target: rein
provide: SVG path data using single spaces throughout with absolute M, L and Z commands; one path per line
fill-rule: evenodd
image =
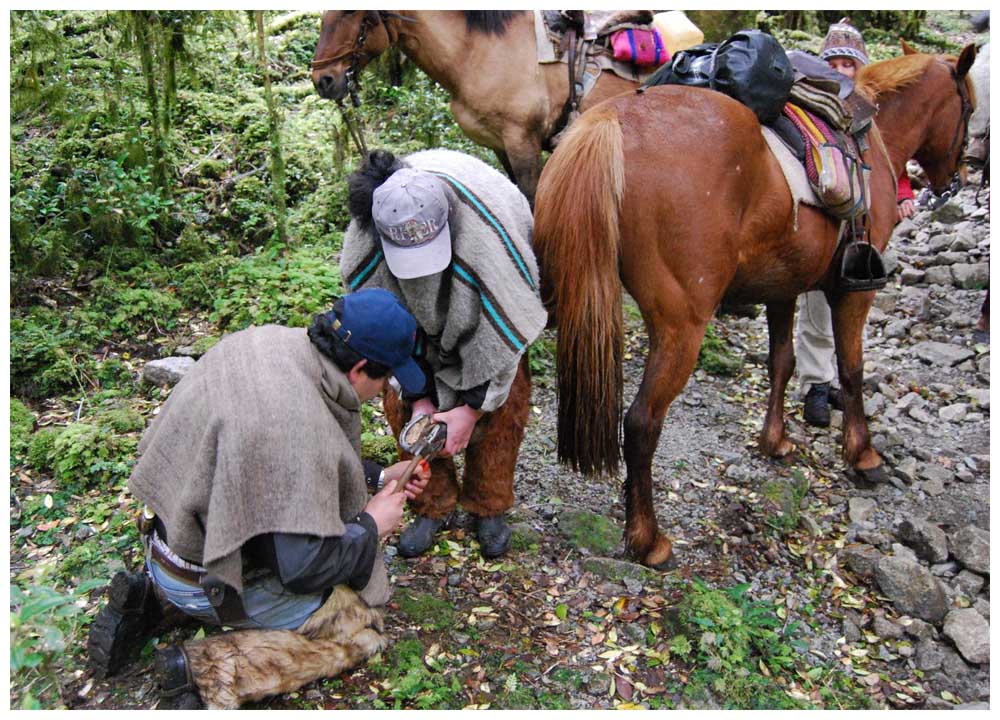
M 361 123 L 356 121 L 354 111 L 360 108 L 361 104 L 358 93 L 360 89 L 358 77 L 361 69 L 360 65 L 369 32 L 380 25 L 384 27 L 392 43 L 392 34 L 386 24 L 386 19 L 396 19 L 408 22 L 417 22 L 413 19 L 392 12 L 375 10 L 374 21 L 370 13 L 366 11 L 359 26 L 358 33 L 351 47 L 341 52 L 311 62 L 311 69 L 314 71 L 323 69 L 345 58 L 350 58 L 350 65 L 345 75 L 353 109 L 349 113 L 341 98 L 336 101 L 344 122 L 361 156 L 367 156 L 368 152 L 363 136 Z

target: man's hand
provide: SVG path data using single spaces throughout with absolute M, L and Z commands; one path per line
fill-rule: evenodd
M 426 415 L 432 416 L 437 412 L 437 408 L 431 400 L 430 398 L 425 397 L 414 401 L 412 405 L 412 412 L 411 417 L 414 418 Z
M 915 214 L 915 205 L 913 199 L 904 199 L 897 204 L 897 217 L 899 221 L 911 217 Z
M 383 539 L 394 531 L 401 523 L 404 505 L 407 498 L 406 493 L 394 493 L 395 488 L 393 483 L 386 482 L 382 490 L 371 498 L 364 509 L 374 520 L 378 529 L 379 537 Z
M 415 468 L 403 491 L 407 498 L 411 500 L 422 494 L 430 479 L 431 475 L 430 467 L 426 460 L 421 460 Z M 384 468 L 384 479 L 385 485 L 394 487 L 404 472 L 410 461 L 406 460 Z
M 462 405 L 446 412 L 434 414 L 433 420 L 443 422 L 448 426 L 447 439 L 445 447 L 439 455 L 443 457 L 450 457 L 462 451 L 467 447 L 476 423 L 484 413 L 467 405 Z

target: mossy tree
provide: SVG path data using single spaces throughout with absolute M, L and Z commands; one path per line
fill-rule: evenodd
M 284 163 L 281 146 L 280 116 L 272 90 L 270 74 L 266 50 L 266 38 L 263 20 L 264 11 L 254 11 L 258 57 L 263 78 L 264 96 L 268 111 L 268 126 L 270 142 L 271 182 L 271 191 L 274 204 L 276 227 L 275 231 L 276 239 L 282 243 L 287 243 L 286 218 L 287 214 L 284 181 Z

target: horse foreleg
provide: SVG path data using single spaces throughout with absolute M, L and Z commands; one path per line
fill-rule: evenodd
M 523 132 L 519 128 L 516 133 L 504 134 L 504 150 L 509 162 L 508 173 L 512 175 L 516 185 L 527 198 L 533 208 L 534 197 L 541 171 L 541 140 L 538 136 Z
M 795 358 L 793 346 L 793 325 L 795 309 L 795 300 L 790 302 L 767 304 L 767 315 L 769 338 L 769 357 L 768 364 L 770 391 L 768 407 L 759 441 L 761 451 L 773 457 L 784 457 L 795 448 L 785 435 L 784 402 L 787 384 L 795 368 Z
M 517 178 L 515 174 L 509 158 L 506 152 L 500 149 L 494 148 L 494 152 L 498 160 L 501 164 L 510 180 L 515 183 L 517 182 Z
M 698 326 L 687 325 L 674 328 L 662 328 L 650 332 L 650 350 L 639 390 L 624 419 L 624 456 L 627 470 L 624 491 L 626 502 L 626 545 L 631 555 L 646 565 L 658 569 L 667 569 L 672 557 L 672 542 L 659 531 L 652 497 L 652 459 L 657 446 L 665 416 L 671 403 L 684 387 L 695 365 L 705 328 L 704 324 Z
M 838 370 L 844 405 L 843 446 L 844 459 L 857 471 L 870 479 L 881 479 L 883 459 L 872 446 L 863 407 L 863 364 L 862 335 L 868 312 L 874 298 L 874 292 L 843 294 L 831 302 Z

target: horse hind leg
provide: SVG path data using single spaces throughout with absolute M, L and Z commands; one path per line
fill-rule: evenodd
M 759 440 L 759 445 L 762 452 L 773 457 L 786 457 L 795 447 L 788 439 L 785 432 L 784 403 L 787 385 L 794 371 L 795 363 L 793 340 L 793 325 L 795 309 L 795 300 L 790 302 L 767 304 L 767 314 L 769 341 L 769 352 L 768 365 L 770 392 L 767 411 Z
M 624 490 L 626 502 L 626 545 L 631 555 L 654 569 L 668 569 L 672 564 L 672 542 L 659 530 L 653 504 L 652 485 L 652 460 L 660 437 L 665 416 L 671 403 L 684 387 L 695 365 L 706 323 L 697 326 L 692 324 L 650 328 L 650 348 L 640 388 L 624 419 L 624 455 L 627 469 Z
M 862 335 L 868 312 L 874 297 L 874 292 L 843 294 L 832 303 L 833 320 L 836 352 L 844 406 L 843 447 L 844 458 L 863 479 L 869 482 L 883 482 L 887 480 L 882 458 L 872 445 L 863 407 L 863 364 Z

